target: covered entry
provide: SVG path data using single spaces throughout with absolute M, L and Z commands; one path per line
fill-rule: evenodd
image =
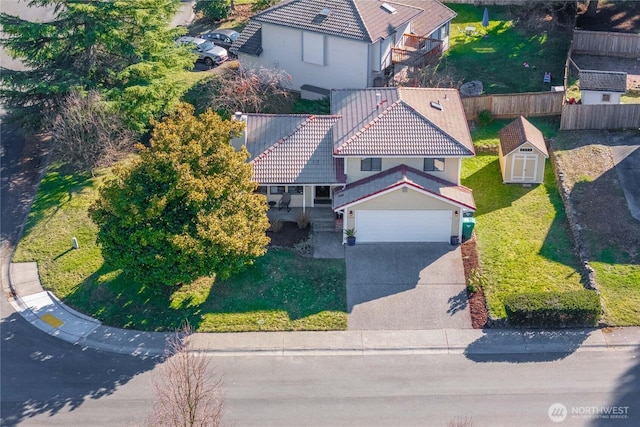
M 452 223 L 452 212 L 448 210 L 355 210 L 355 226 L 359 242 L 450 242 Z

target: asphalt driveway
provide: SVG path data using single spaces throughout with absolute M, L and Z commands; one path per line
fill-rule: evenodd
M 471 328 L 470 316 L 467 301 L 463 266 L 460 247 L 442 243 L 387 243 L 383 244 L 357 244 L 352 247 L 346 247 L 348 330 L 408 330 L 412 329 Z

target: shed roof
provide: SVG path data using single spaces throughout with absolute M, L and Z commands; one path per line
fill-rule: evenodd
M 583 70 L 579 72 L 579 80 L 580 90 L 604 91 L 626 93 L 627 89 L 627 74 L 623 72 L 604 71 Z
M 527 142 L 532 145 L 546 157 L 549 157 L 544 138 L 540 130 L 538 129 L 522 116 L 520 116 L 500 130 L 499 135 L 500 142 L 503 155 L 507 155 L 514 151 Z

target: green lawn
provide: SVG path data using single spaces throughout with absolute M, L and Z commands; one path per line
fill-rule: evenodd
M 552 84 L 561 85 L 564 67 L 571 37 L 570 33 L 526 30 L 514 23 L 508 7 L 489 6 L 489 26 L 485 29 L 482 25 L 484 7 L 460 4 L 447 4 L 458 14 L 452 23 L 450 39 L 450 48 L 444 56 L 448 64 L 454 67 L 458 75 L 464 77 L 465 81 L 480 80 L 484 87 L 484 93 L 493 94 L 548 91 L 551 85 L 543 83 L 544 72 L 549 71 L 554 77 Z M 465 31 L 465 27 L 475 27 L 475 32 L 470 35 Z M 529 69 L 522 66 L 525 62 L 529 64 Z
M 505 316 L 503 301 L 508 294 L 526 291 L 572 290 L 583 289 L 571 241 L 565 224 L 566 219 L 561 199 L 555 185 L 551 164 L 547 163 L 544 184 L 530 187 L 502 183 L 497 154 L 479 154 L 475 158 L 463 160 L 462 183 L 473 189 L 477 206 L 476 225 L 477 245 L 484 274 L 490 284 L 484 288 L 491 317 L 500 318 Z M 497 138 L 497 124 L 493 124 L 487 129 L 477 129 L 473 131 L 474 142 L 478 145 L 493 145 Z
M 175 330 L 187 319 L 197 331 L 318 330 L 337 330 L 346 328 L 345 260 L 319 260 L 301 257 L 288 250 L 271 250 L 246 271 L 225 281 L 217 281 L 213 278 L 204 278 L 189 286 L 162 294 L 149 289 L 140 289 L 118 270 L 105 266 L 99 249 L 95 244 L 96 227 L 87 215 L 87 208 L 95 197 L 97 187 L 104 178 L 104 172 L 96 177 L 67 174 L 52 167 L 44 177 L 30 214 L 23 238 L 20 242 L 14 257 L 14 262 L 37 261 L 43 285 L 71 306 L 112 326 L 150 330 Z M 76 236 L 81 247 L 77 250 L 71 249 L 71 238 Z

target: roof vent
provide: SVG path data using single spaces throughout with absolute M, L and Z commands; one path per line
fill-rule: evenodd
M 443 107 L 439 102 L 433 101 L 430 102 L 431 107 L 441 111 L 443 110 Z
M 391 14 L 393 14 L 397 12 L 397 10 L 392 6 L 387 3 L 383 3 L 381 6 L 384 10 Z
M 326 17 L 330 14 L 331 10 L 332 9 L 327 8 L 323 8 L 319 13 L 319 15 Z

